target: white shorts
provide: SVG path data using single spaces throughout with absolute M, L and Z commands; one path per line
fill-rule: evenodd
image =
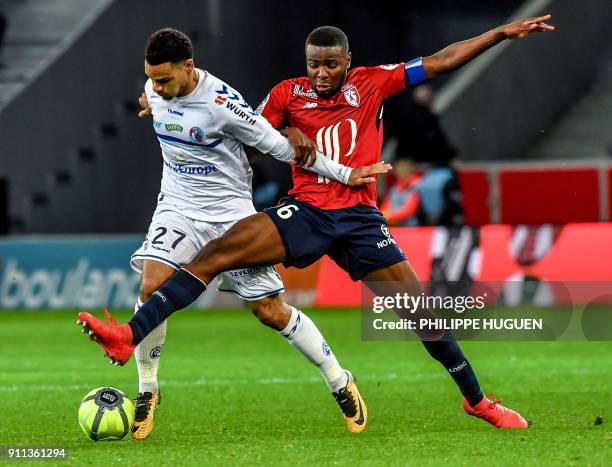
M 131 257 L 130 264 L 133 270 L 141 274 L 144 260 L 152 260 L 161 262 L 177 269 L 193 260 L 206 243 L 224 234 L 236 221 L 214 223 L 195 220 L 184 216 L 172 207 L 164 206 L 158 206 L 153 216 L 146 238 L 142 245 Z M 233 292 L 245 300 L 251 301 L 260 299 L 264 297 L 284 292 L 284 287 L 281 277 L 272 265 L 271 267 L 258 267 L 228 271 L 219 275 L 218 291 Z M 252 213 L 246 213 L 245 216 L 255 213 L 254 209 Z

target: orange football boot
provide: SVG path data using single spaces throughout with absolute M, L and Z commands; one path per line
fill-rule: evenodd
M 88 312 L 80 312 L 78 316 L 77 324 L 83 327 L 83 332 L 89 335 L 90 339 L 94 341 L 102 347 L 105 352 L 105 356 L 110 358 L 112 364 L 118 365 L 123 365 L 127 362 L 134 351 L 135 347 L 132 343 L 132 330 L 128 324 L 120 324 L 114 320 L 106 308 L 104 310 L 108 322 L 106 323 L 96 318 Z
M 463 407 L 466 413 L 470 415 L 484 420 L 498 428 L 519 428 L 521 429 L 528 428 L 528 422 L 518 413 L 508 408 L 501 405 L 502 400 L 497 400 L 492 392 L 491 394 L 492 400 L 483 395 L 482 400 L 476 405 L 472 407 L 464 397 L 463 402 Z

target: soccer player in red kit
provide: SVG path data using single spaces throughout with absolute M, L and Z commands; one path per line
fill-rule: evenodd
M 293 167 L 294 188 L 280 205 L 239 221 L 221 237 L 208 243 L 194 261 L 179 271 L 144 304 L 128 324 L 104 323 L 87 313 L 79 313 L 79 321 L 88 327 L 110 357 L 120 363 L 125 363 L 138 343 L 173 312 L 190 304 L 206 289 L 206 285 L 219 273 L 232 269 L 269 265 L 281 262 L 287 266 L 305 267 L 325 255 L 329 256 L 355 280 L 363 280 L 377 295 L 420 294 L 422 285 L 390 233 L 386 221 L 376 207 L 376 195 L 374 186 L 350 188 L 308 172 L 299 167 Z M 555 29 L 544 22 L 550 15 L 517 21 L 494 29 L 474 38 L 453 44 L 433 55 L 398 64 L 356 68 L 349 71 L 352 59 L 346 36 L 338 28 L 326 26 L 315 29 L 308 37 L 306 43 L 307 76 L 284 81 L 273 88 L 258 110 L 276 127 L 286 127 L 284 133 L 306 158 L 317 148 L 329 157 L 351 167 L 373 164 L 379 160 L 382 142 L 382 113 L 384 100 L 404 90 L 459 67 L 503 40 L 527 37 L 532 32 Z M 422 336 L 422 342 L 427 351 L 444 366 L 463 394 L 463 409 L 470 415 L 481 418 L 499 428 L 526 428 L 528 424 L 522 416 L 483 395 L 473 369 L 450 331 L 446 331 L 434 339 Z M 345 418 L 357 423 L 363 419 L 361 399 L 348 391 Z M 288 313 L 282 319 L 290 326 L 295 317 Z

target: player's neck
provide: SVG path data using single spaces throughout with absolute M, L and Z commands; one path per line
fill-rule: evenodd
M 190 94 L 196 87 L 200 79 L 198 70 L 194 68 L 191 79 L 189 80 L 188 84 L 182 93 L 180 93 L 178 97 L 184 97 Z

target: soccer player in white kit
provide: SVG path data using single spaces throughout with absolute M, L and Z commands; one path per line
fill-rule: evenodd
M 154 130 L 161 146 L 163 159 L 163 173 L 158 201 L 145 241 L 131 258 L 131 268 L 142 274 L 139 295 L 135 313 L 145 300 L 170 278 L 179 267 L 192 261 L 207 242 L 220 236 L 236 222 L 256 212 L 252 204 L 251 185 L 252 174 L 243 145 L 250 146 L 287 163 L 293 162 L 295 153 L 288 140 L 250 107 L 236 90 L 208 72 L 194 67 L 192 42 L 180 31 L 167 28 L 154 32 L 145 45 L 145 72 L 149 78 L 142 99 L 147 99 L 149 107 L 139 115 L 152 115 Z M 283 302 L 279 294 L 284 291 L 282 280 L 273 267 L 260 267 L 225 272 L 221 275 L 219 290 L 234 293 L 246 300 L 251 310 L 262 323 L 279 331 L 300 353 L 317 366 L 343 412 L 360 402 L 365 407 L 350 373 L 342 368 L 319 330 L 303 312 Z M 166 320 L 139 344 L 135 351 L 139 376 L 139 393 L 136 400 L 136 414 L 131 435 L 136 439 L 145 439 L 152 433 L 154 412 L 160 400 L 157 372 L 167 326 Z M 355 185 L 374 182 L 374 174 L 386 172 L 389 167 L 383 164 L 355 169 L 350 169 L 319 154 L 311 170 L 346 184 Z M 367 419 L 362 417 L 361 423 L 356 431 L 363 431 Z

